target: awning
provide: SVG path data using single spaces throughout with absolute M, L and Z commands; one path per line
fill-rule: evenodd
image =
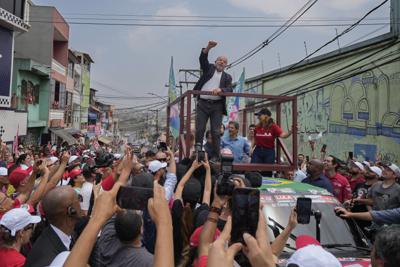
M 55 129 L 49 128 L 49 130 L 53 132 L 53 133 L 64 141 L 65 141 L 70 145 L 76 144 L 77 142 L 77 141 L 67 130 L 63 129 Z
M 111 144 L 112 143 L 112 139 L 109 137 L 103 136 L 99 136 L 98 138 L 98 142 L 99 141 L 107 145 Z

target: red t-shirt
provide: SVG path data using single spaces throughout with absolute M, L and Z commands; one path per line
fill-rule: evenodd
M 24 256 L 14 249 L 13 248 L 9 248 L 1 247 L 0 250 L 0 267 L 20 267 L 24 266 L 26 260 Z
M 256 146 L 264 148 L 274 148 L 275 138 L 279 137 L 282 133 L 283 132 L 282 130 L 277 124 L 273 123 L 268 129 L 264 129 L 266 128 L 260 126 L 260 125 L 256 126 L 255 131 L 254 129 L 255 141 Z
M 333 187 L 334 196 L 342 203 L 347 200 L 351 199 L 352 195 L 352 193 L 350 185 L 347 179 L 343 176 L 338 173 L 336 173 L 336 175 L 332 177 L 329 177 Z
M 366 182 L 365 181 L 365 178 L 361 176 L 359 177 L 355 178 L 357 179 L 350 178 L 349 182 L 351 187 L 351 190 L 354 191 L 357 184 L 362 183 Z

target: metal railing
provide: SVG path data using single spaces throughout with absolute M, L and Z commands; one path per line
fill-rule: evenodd
M 242 119 L 244 127 L 242 127 L 243 135 L 244 137 L 247 127 L 247 115 L 262 108 L 270 107 L 274 107 L 276 112 L 276 123 L 281 126 L 282 118 L 282 104 L 287 103 L 291 103 L 292 107 L 292 119 L 291 132 L 292 146 L 291 151 L 287 148 L 281 138 L 277 138 L 276 143 L 277 153 L 276 164 L 234 163 L 234 170 L 239 171 L 285 171 L 297 169 L 297 96 L 279 96 L 259 94 L 226 92 L 221 94 L 221 96 L 232 97 L 255 98 L 262 100 L 256 103 L 239 110 L 242 114 Z M 170 122 L 169 122 L 171 107 L 179 103 L 180 111 L 179 115 L 180 121 L 180 125 L 178 142 L 179 146 L 179 159 L 181 160 L 183 156 L 190 157 L 190 140 L 191 126 L 192 100 L 193 96 L 206 95 L 211 95 L 211 92 L 189 90 L 168 104 L 167 111 L 167 142 L 169 142 L 170 134 Z M 288 160 L 289 165 L 281 162 L 281 150 Z

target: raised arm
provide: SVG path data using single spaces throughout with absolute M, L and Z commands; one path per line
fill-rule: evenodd
M 202 71 L 206 73 L 210 66 L 210 64 L 208 60 L 208 54 L 210 50 L 211 49 L 217 45 L 217 42 L 210 40 L 208 43 L 207 47 L 202 49 L 202 51 L 199 58 L 200 66 Z
M 174 267 L 174 250 L 173 237 L 172 220 L 170 210 L 169 210 L 167 201 L 165 199 L 165 189 L 160 185 L 155 180 L 153 184 L 154 197 L 148 200 L 148 208 L 150 215 L 156 226 L 157 232 L 155 248 L 154 259 L 153 267 Z
M 70 156 L 69 152 L 64 152 L 61 158 L 60 164 L 59 167 L 55 173 L 50 179 L 46 186 L 45 191 L 44 189 L 44 194 L 56 186 L 62 177 L 65 171 Z
M 18 196 L 20 203 L 24 203 L 27 202 L 30 197 L 31 194 L 34 187 L 34 185 L 37 173 L 39 172 L 39 167 L 35 164 L 32 173 L 29 178 L 25 186 L 23 187 Z
M 272 252 L 278 259 L 286 244 L 288 239 L 291 233 L 296 226 L 297 224 L 297 214 L 294 208 L 293 208 L 290 215 L 288 224 L 287 225 L 283 231 L 279 234 L 279 236 L 275 238 L 271 245 Z
M 48 182 L 49 176 L 49 170 L 46 165 L 46 163 L 44 160 L 42 164 L 39 168 L 39 170 L 41 174 L 41 179 L 39 184 L 36 190 L 35 191 L 31 196 L 27 202 L 29 204 L 32 206 L 35 206 L 41 199 L 45 192 L 45 189 Z
M 211 169 L 208 161 L 208 157 L 206 153 L 206 160 L 207 161 L 203 162 L 203 166 L 205 167 L 206 171 L 205 181 L 202 202 L 204 204 L 210 205 L 211 191 L 212 188 L 211 183 Z
M 189 180 L 193 173 L 198 167 L 202 165 L 202 164 L 197 162 L 197 160 L 195 160 L 192 164 L 192 165 L 179 182 L 175 191 L 174 198 L 175 200 L 178 199 L 182 200 L 182 194 L 184 186 L 188 180 Z

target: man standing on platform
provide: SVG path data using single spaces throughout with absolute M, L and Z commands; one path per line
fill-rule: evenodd
M 218 160 L 220 152 L 220 129 L 222 122 L 223 115 L 227 115 L 226 106 L 226 97 L 219 94 L 226 92 L 232 92 L 232 77 L 224 71 L 228 62 L 226 56 L 220 56 L 216 59 L 214 64 L 210 64 L 208 60 L 208 52 L 218 44 L 214 41 L 209 41 L 207 47 L 202 49 L 199 59 L 202 72 L 201 76 L 193 89 L 194 90 L 212 92 L 212 95 L 202 95 L 198 96 L 196 123 L 196 143 L 203 143 L 204 134 L 205 132 L 208 119 L 210 119 L 213 148 L 213 154 L 209 155 L 211 160 Z

